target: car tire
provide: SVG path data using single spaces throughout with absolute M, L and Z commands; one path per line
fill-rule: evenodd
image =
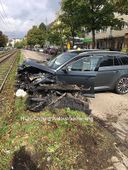
M 123 94 L 121 95 L 128 93 L 128 76 L 123 76 L 119 78 L 116 84 L 116 85 L 115 89 L 118 94 Z

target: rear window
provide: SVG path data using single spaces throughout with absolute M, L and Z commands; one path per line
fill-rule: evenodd
M 117 66 L 122 65 L 119 57 L 115 57 L 114 55 L 114 65 Z
M 128 65 L 128 57 L 126 56 L 120 58 L 122 64 L 124 65 Z
M 104 67 L 113 66 L 114 65 L 114 61 L 113 57 L 107 57 L 103 58 L 103 59 L 100 64 L 100 67 Z

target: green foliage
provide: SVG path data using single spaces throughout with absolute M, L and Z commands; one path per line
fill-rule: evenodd
M 15 48 L 20 48 L 18 49 L 23 48 L 27 45 L 27 41 L 26 38 L 21 41 L 16 42 L 14 45 Z
M 115 8 L 116 12 L 123 14 L 124 14 L 128 15 L 128 0 L 112 0 L 113 5 Z
M 0 47 L 5 47 L 8 41 L 8 37 L 5 35 L 0 31 Z
M 46 27 L 42 22 L 39 27 L 35 26 L 33 26 L 33 28 L 28 31 L 27 36 L 27 41 L 28 45 L 33 46 L 39 44 L 37 45 L 43 46 L 45 42 L 46 36 Z
M 69 37 L 70 36 L 74 37 L 73 38 L 73 45 L 74 43 L 74 38 L 76 34 L 76 33 L 80 28 L 82 23 L 81 22 L 81 16 L 79 4 L 79 1 L 75 0 L 69 1 L 71 0 L 62 0 L 61 9 L 62 13 L 60 14 L 59 18 L 65 27 L 68 32 L 65 33 L 69 33 L 65 35 Z
M 122 20 L 116 19 L 115 16 L 114 12 L 115 12 L 113 4 L 110 1 L 106 0 L 82 0 L 80 1 L 81 11 L 82 16 L 83 14 L 83 19 L 82 23 L 85 25 L 87 30 L 90 31 L 95 30 L 99 30 L 105 28 L 109 26 L 114 26 L 118 25 L 121 26 L 122 22 Z
M 48 42 L 49 40 L 50 44 L 55 45 L 60 45 L 60 40 L 61 42 L 60 37 L 60 36 L 58 32 L 55 32 L 49 31 L 48 36 Z
M 81 1 L 73 0 L 62 0 L 62 4 L 61 8 L 62 12 L 62 15 L 60 15 L 62 22 L 63 22 L 68 26 L 70 26 L 72 34 L 72 38 L 73 37 L 75 32 L 81 27 L 85 27 L 88 32 L 92 32 L 93 42 L 94 48 L 95 46 L 95 31 L 98 30 L 103 29 L 109 26 L 115 27 L 117 28 L 121 28 L 122 25 L 124 25 L 124 23 L 122 19 L 118 20 L 120 19 L 115 18 L 114 11 L 115 13 L 115 9 L 112 2 L 111 4 L 111 1 L 105 0 L 79 0 Z
M 23 48 L 23 46 L 21 42 L 16 42 L 14 45 L 15 48 L 20 48 L 18 49 Z
M 43 23 L 42 22 L 39 26 L 39 29 L 44 31 L 45 33 L 47 29 L 45 24 Z

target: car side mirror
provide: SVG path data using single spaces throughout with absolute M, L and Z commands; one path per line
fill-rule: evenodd
M 65 67 L 61 70 L 65 73 L 69 73 L 67 72 L 69 71 L 67 67 Z
M 72 67 L 71 66 L 67 66 L 62 69 L 65 73 L 66 73 L 70 72 L 72 69 Z

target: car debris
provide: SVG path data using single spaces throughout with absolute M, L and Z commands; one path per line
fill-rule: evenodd
M 59 108 L 69 108 L 73 110 L 76 110 L 84 112 L 87 114 L 91 114 L 91 110 L 89 108 L 89 103 L 86 97 L 83 96 L 78 93 L 72 93 L 64 92 L 66 93 L 61 93 L 58 91 L 49 91 L 44 97 L 44 95 L 42 96 L 40 92 L 40 96 L 37 97 L 37 95 L 33 96 L 30 95 L 27 100 L 27 105 L 29 110 L 31 111 L 38 112 L 48 108 L 50 109 Z
M 19 81 L 18 79 L 19 85 L 22 89 L 22 86 L 24 89 L 29 95 L 26 101 L 27 105 L 27 109 L 34 112 L 39 112 L 45 109 L 50 108 L 48 109 L 55 108 L 65 108 L 67 107 L 74 110 L 82 111 L 88 114 L 91 114 L 91 110 L 89 108 L 89 103 L 85 94 L 87 89 L 86 89 L 82 86 L 75 85 L 71 85 L 60 83 L 56 84 L 54 78 L 50 79 L 51 76 L 51 74 L 49 78 L 47 74 L 46 78 L 44 72 L 42 78 L 44 79 L 39 79 L 37 78 L 39 75 L 36 77 L 37 79 L 34 78 L 34 81 L 30 82 L 30 80 L 25 82 Z

